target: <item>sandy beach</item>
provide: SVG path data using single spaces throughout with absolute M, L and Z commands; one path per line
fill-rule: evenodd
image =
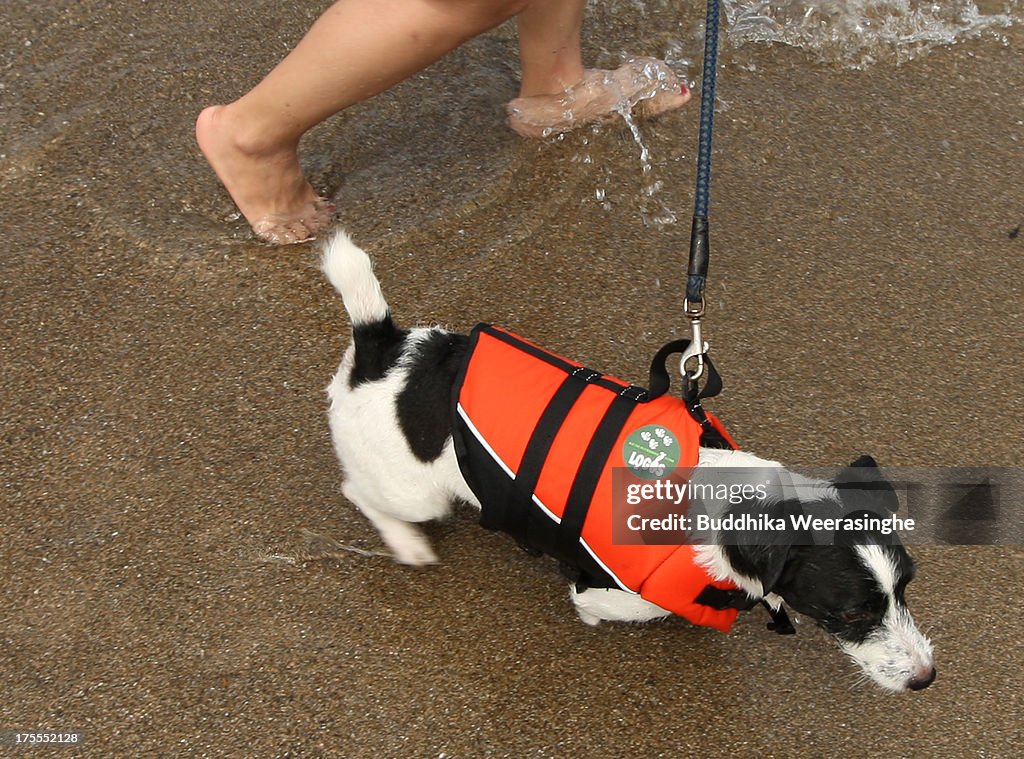
M 0 21 L 0 219 L 4 233 L 0 331 L 2 434 L 0 438 L 0 730 L 81 731 L 80 756 L 534 757 L 1017 756 L 1023 737 L 1020 670 L 1024 665 L 1015 594 L 1024 578 L 1024 547 L 915 545 L 918 573 L 907 594 L 917 622 L 935 643 L 938 678 L 927 691 L 892 696 L 865 682 L 824 633 L 803 619 L 796 637 L 770 634 L 759 610 L 743 615 L 730 636 L 673 619 L 644 626 L 585 627 L 577 620 L 556 567 L 477 527 L 470 512 L 428 529 L 442 563 L 419 571 L 393 564 L 373 530 L 343 498 L 326 422 L 324 391 L 348 338 L 348 317 L 319 271 L 316 245 L 276 249 L 255 242 L 193 143 L 193 121 L 202 106 L 238 97 L 286 53 L 327 3 L 137 3 L 9 0 Z M 868 452 L 886 467 L 1024 467 L 1024 235 L 1024 32 L 1020 25 L 939 47 L 901 66 L 886 61 L 855 71 L 783 45 L 724 45 L 718 85 L 707 333 L 727 390 L 710 404 L 745 449 L 796 466 L 838 466 Z M 318 126 L 302 145 L 311 182 L 338 202 L 340 224 L 371 252 L 394 314 L 403 324 L 496 322 L 600 370 L 642 384 L 656 348 L 685 331 L 681 315 L 698 124 L 696 103 L 640 128 L 653 168 L 643 176 L 637 142 L 621 123 L 543 143 L 523 141 L 503 124 L 503 104 L 517 93 L 518 61 L 514 25 L 481 36 L 405 83 Z M 612 2 L 591 9 L 585 28 L 590 65 L 615 65 L 626 54 L 662 55 L 681 44 L 690 79 L 699 78 L 701 6 Z M 644 223 L 672 213 L 677 223 Z

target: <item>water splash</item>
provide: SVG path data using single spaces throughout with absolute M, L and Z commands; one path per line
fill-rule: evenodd
M 629 129 L 635 142 L 640 149 L 639 157 L 641 164 L 643 174 L 646 175 L 652 171 L 652 166 L 650 160 L 650 153 L 644 142 L 638 125 L 628 109 L 620 107 L 619 112 Z
M 676 223 L 677 219 L 675 212 L 657 195 L 664 189 L 664 181 L 656 178 L 650 152 L 645 143 L 639 127 L 631 113 L 625 109 L 620 109 L 620 114 L 630 130 L 634 141 L 640 150 L 641 175 L 642 181 L 640 200 L 640 214 L 646 226 L 659 228 Z
M 905 63 L 938 46 L 951 45 L 962 39 L 992 34 L 1021 21 L 1024 13 L 1024 0 L 983 3 L 988 12 L 982 11 L 974 0 L 947 0 L 941 3 L 927 0 L 777 0 L 771 3 L 760 0 L 723 0 L 728 23 L 726 33 L 730 42 L 738 47 L 748 43 L 779 43 L 811 51 L 821 61 L 859 69 L 878 62 Z

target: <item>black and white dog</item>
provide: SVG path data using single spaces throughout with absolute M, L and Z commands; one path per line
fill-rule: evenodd
M 324 245 L 323 271 L 342 297 L 352 322 L 353 340 L 328 388 L 332 440 L 344 474 L 343 494 L 373 523 L 399 563 L 424 566 L 437 560 L 427 538 L 415 523 L 445 517 L 456 499 L 481 506 L 460 471 L 452 440 L 451 401 L 453 382 L 468 344 L 467 337 L 438 327 L 402 329 L 395 326 L 368 256 L 340 231 Z M 779 547 L 704 545 L 697 547 L 699 561 L 713 578 L 731 582 L 754 599 L 763 599 L 776 609 L 783 603 L 817 621 L 876 684 L 893 691 L 921 690 L 935 678 L 931 642 L 916 628 L 903 593 L 914 572 L 914 563 L 897 538 L 846 545 L 795 545 Z M 572 599 L 583 622 L 596 625 L 600 620 L 643 621 L 666 616 L 670 613 L 634 594 L 614 589 L 572 589 Z M 743 452 L 701 448 L 698 466 L 750 467 L 753 472 L 782 466 Z M 840 501 L 835 482 L 813 482 L 814 499 Z M 865 456 L 858 464 L 873 467 L 875 463 Z

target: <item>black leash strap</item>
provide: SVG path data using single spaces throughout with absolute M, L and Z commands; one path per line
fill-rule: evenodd
M 704 293 L 709 264 L 709 235 L 708 212 L 710 197 L 711 163 L 720 12 L 719 0 L 708 0 L 705 24 L 705 40 L 703 61 L 697 170 L 693 220 L 692 224 L 684 314 L 691 325 L 691 346 L 683 355 L 680 365 L 681 371 L 689 383 L 695 383 L 704 375 L 708 346 L 702 335 L 701 322 L 705 309 Z
M 708 0 L 705 24 L 705 41 L 703 61 L 697 172 L 693 220 L 691 229 L 690 252 L 687 285 L 687 313 L 703 308 L 703 295 L 707 276 L 709 253 L 708 211 L 710 200 L 712 142 L 717 65 L 720 9 L 718 0 Z

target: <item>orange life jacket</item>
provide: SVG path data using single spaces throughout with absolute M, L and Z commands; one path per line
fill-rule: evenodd
M 613 542 L 612 516 L 613 469 L 626 470 L 628 452 L 644 429 L 670 431 L 678 459 L 674 467 L 696 467 L 703 428 L 682 399 L 667 394 L 650 400 L 646 390 L 600 374 L 547 351 L 511 333 L 489 325 L 479 325 L 471 332 L 469 352 L 454 388 L 453 440 L 462 474 L 482 505 L 481 525 L 511 533 L 526 550 L 556 557 L 571 577 L 586 587 L 618 588 L 635 594 L 696 624 L 728 632 L 737 615 L 737 608 L 717 608 L 697 600 L 704 590 L 736 591 L 735 585 L 714 580 L 697 562 L 692 545 L 638 545 Z M 707 415 L 711 425 L 730 448 L 735 446 L 717 420 Z

